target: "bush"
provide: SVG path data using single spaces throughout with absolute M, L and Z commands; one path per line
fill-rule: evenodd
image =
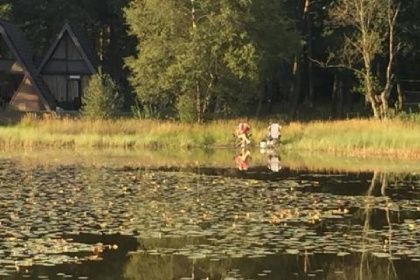
M 190 123 L 198 121 L 198 117 L 196 107 L 195 99 L 191 96 L 187 94 L 179 97 L 177 103 L 176 102 L 176 107 L 180 121 L 183 122 Z
M 99 119 L 106 119 L 114 115 L 119 111 L 122 105 L 122 100 L 119 96 L 116 86 L 109 75 L 100 72 L 92 76 L 87 87 L 82 100 L 82 114 L 90 118 Z
M 401 113 L 397 115 L 397 118 L 404 121 L 419 122 L 420 122 L 420 114 L 418 113 L 413 113 L 401 112 Z
M 133 117 L 141 119 L 162 119 L 162 112 L 158 109 L 149 104 L 142 104 L 136 99 L 135 103 L 132 107 L 131 105 L 131 110 Z

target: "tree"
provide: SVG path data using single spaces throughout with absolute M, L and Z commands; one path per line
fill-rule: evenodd
M 79 0 L 70 1 L 80 8 L 82 15 L 86 15 L 84 19 L 79 19 L 79 22 L 83 22 L 89 30 L 95 42 L 99 54 L 103 63 L 104 70 L 109 73 L 113 80 L 119 84 L 120 88 L 126 87 L 127 72 L 122 69 L 124 64 L 123 58 L 133 53 L 135 49 L 135 43 L 133 39 L 128 38 L 127 29 L 124 18 L 122 8 L 128 4 L 129 0 L 91 0 L 87 1 Z M 76 13 L 73 17 L 77 16 Z
M 102 74 L 100 70 L 99 73 L 92 76 L 82 99 L 82 114 L 90 118 L 97 119 L 106 119 L 114 115 L 118 112 L 121 106 L 122 102 L 118 94 L 116 86 L 108 74 Z
M 258 84 L 259 100 L 256 115 L 259 116 L 263 106 L 263 102 L 267 102 L 269 106 L 265 111 L 270 111 L 272 103 L 278 102 L 280 98 L 280 88 L 289 83 L 290 79 L 290 65 L 300 46 L 300 36 L 290 12 L 296 9 L 296 4 L 294 0 L 290 3 L 290 7 L 282 1 L 262 0 L 258 1 L 254 1 L 250 11 L 252 19 L 247 28 L 249 31 L 252 41 L 255 44 L 257 53 L 259 58 L 258 63 L 258 74 L 259 86 Z
M 420 8 L 420 0 L 415 0 L 404 2 L 400 0 L 401 4 L 398 23 L 398 40 L 403 41 L 403 46 L 397 57 L 397 77 L 398 109 L 402 109 L 405 101 L 403 90 L 409 88 L 416 90 L 418 90 L 419 85 L 418 80 L 419 71 L 420 43 L 420 19 L 418 15 Z
M 356 74 L 360 81 L 361 87 L 359 91 L 365 95 L 366 100 L 371 106 L 373 114 L 377 118 L 383 118 L 387 117 L 388 111 L 388 100 L 393 86 L 394 58 L 399 49 L 395 41 L 395 33 L 396 21 L 399 10 L 399 6 L 395 4 L 393 0 L 337 0 L 330 9 L 330 23 L 333 28 L 343 33 L 343 41 L 342 48 L 338 51 L 331 53 L 330 59 L 335 59 L 339 62 L 338 66 L 350 69 Z M 376 63 L 380 57 L 388 55 L 386 65 L 383 69 Z M 383 75 L 385 82 L 382 82 Z
M 9 20 L 11 18 L 12 14 L 12 4 L 10 3 L 0 3 L 0 19 L 7 20 Z
M 27 39 L 31 42 L 38 57 L 42 57 L 48 49 L 51 43 L 62 26 L 65 19 L 69 19 L 85 27 L 83 24 L 90 20 L 89 13 L 82 9 L 80 5 L 81 0 L 76 0 L 72 1 L 66 0 L 22 0 L 18 1 L 10 0 L 3 0 L 6 2 L 12 3 L 12 11 L 14 23 L 19 25 L 25 33 Z
M 238 102 L 247 100 L 254 91 L 258 80 L 257 70 L 258 58 L 255 47 L 246 28 L 252 20 L 250 13 L 252 1 L 206 0 L 199 1 L 189 0 L 180 1 L 170 0 L 138 0 L 133 2 L 125 9 L 126 19 L 130 27 L 130 31 L 138 40 L 137 55 L 127 59 L 126 64 L 131 72 L 130 81 L 142 103 L 155 106 L 160 109 L 173 106 L 178 98 L 183 96 L 182 103 L 187 98 L 194 100 L 196 109 L 197 121 L 202 121 L 210 110 L 210 106 L 226 113 L 237 108 Z

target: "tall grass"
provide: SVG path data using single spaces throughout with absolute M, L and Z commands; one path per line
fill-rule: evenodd
M 0 126 L 0 149 L 7 150 L 22 148 L 44 147 L 65 148 L 122 148 L 145 149 L 170 148 L 179 149 L 214 147 L 233 147 L 233 142 L 232 132 L 242 119 L 224 120 L 215 121 L 204 124 L 186 124 L 173 121 L 141 120 L 137 119 L 93 120 L 47 115 L 42 116 L 27 114 L 16 125 Z M 358 119 L 356 120 L 301 122 L 294 122 L 287 124 L 283 124 L 281 144 L 281 149 L 309 151 L 323 151 L 335 154 L 364 156 L 381 155 L 403 158 L 420 158 L 420 123 L 407 120 L 378 120 Z M 252 130 L 252 140 L 256 144 L 263 139 L 267 132 L 268 121 L 264 120 L 249 119 Z
M 234 120 L 224 121 L 217 121 L 206 124 L 187 124 L 171 121 L 143 120 L 133 119 L 105 120 L 93 120 L 73 118 L 41 117 L 31 114 L 27 114 L 15 126 L 0 127 L 0 146 L 4 149 L 12 148 L 45 146 L 52 147 L 113 147 L 136 148 L 149 148 L 172 147 L 183 148 L 202 147 L 225 146 L 233 143 L 232 133 L 238 121 Z
M 401 157 L 420 157 L 420 123 L 408 121 L 396 120 L 362 120 L 357 120 L 336 121 L 324 122 L 314 122 L 305 124 L 299 123 L 293 123 L 288 127 L 285 142 L 289 149 L 326 151 L 339 154 L 356 155 L 389 155 Z

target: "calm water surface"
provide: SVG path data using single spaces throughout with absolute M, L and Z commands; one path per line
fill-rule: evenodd
M 60 156 L 50 156 L 48 160 L 23 156 L 4 156 L 0 162 L 0 279 L 142 279 L 146 280 L 197 279 L 382 279 L 420 279 L 420 176 L 415 172 L 395 173 L 372 169 L 368 172 L 316 171 L 291 167 L 275 153 L 267 154 L 254 153 L 245 170 L 240 170 L 237 159 L 238 151 L 225 151 L 223 164 L 209 155 L 209 161 L 191 159 L 191 164 L 172 162 L 161 164 L 157 158 L 149 165 L 135 157 L 105 155 L 106 160 L 93 157 L 77 157 L 76 161 L 59 161 Z

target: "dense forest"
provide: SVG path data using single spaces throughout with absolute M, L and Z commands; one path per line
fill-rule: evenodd
M 66 19 L 78 24 L 88 33 L 102 62 L 103 70 L 110 75 L 124 97 L 124 108 L 146 117 L 178 116 L 182 119 L 202 121 L 206 119 L 237 116 L 262 116 L 280 114 L 293 118 L 312 116 L 343 118 L 356 114 L 384 118 L 392 117 L 404 111 L 417 109 L 420 102 L 419 56 L 420 44 L 420 0 L 152 0 L 0 0 L 0 18 L 18 24 L 41 58 Z

